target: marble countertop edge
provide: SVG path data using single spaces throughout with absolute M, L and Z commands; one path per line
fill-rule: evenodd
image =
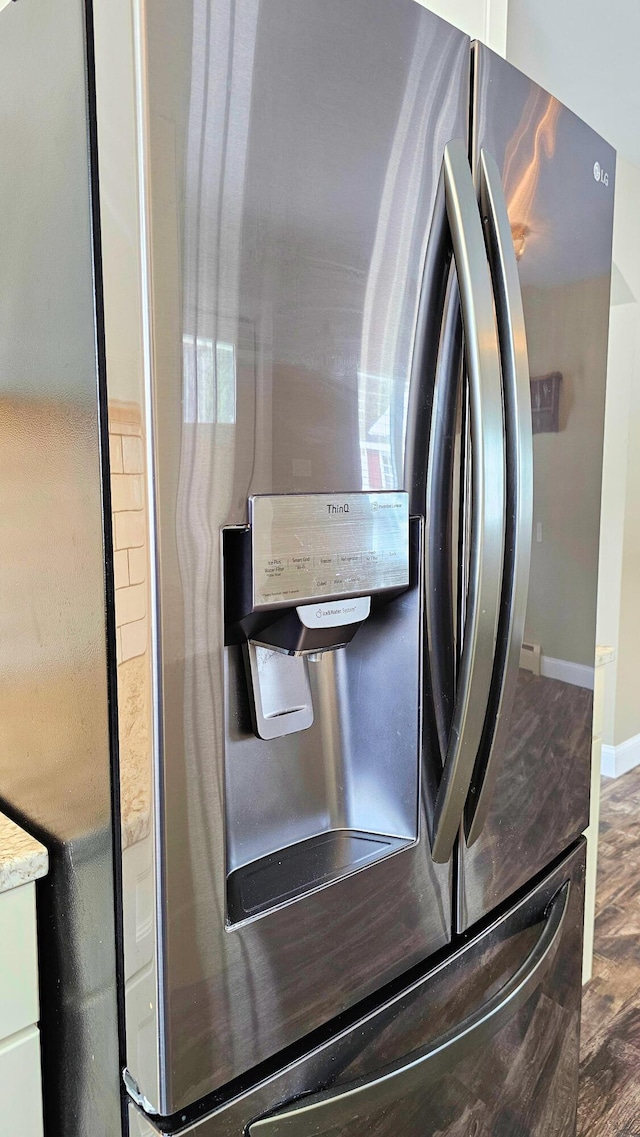
M 0 894 L 43 877 L 48 873 L 49 859 L 47 850 L 42 844 L 4 814 L 0 813 Z

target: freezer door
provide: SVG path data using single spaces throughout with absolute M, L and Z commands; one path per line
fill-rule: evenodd
M 278 1074 L 206 1117 L 180 1129 L 180 1133 L 203 1137 L 366 1137 L 451 1137 L 464 1133 L 487 1137 L 574 1137 L 577 1093 L 584 860 L 585 846 L 583 840 L 555 871 L 522 900 L 442 964 L 390 994 L 382 1004 L 356 1018 L 329 1041 L 293 1061 Z M 155 1130 L 134 1113 L 132 1133 L 153 1134 Z
M 547 865 L 587 826 L 588 815 L 601 474 L 610 279 L 615 154 L 606 143 L 564 106 L 482 45 L 474 44 L 473 163 L 492 265 L 504 369 L 508 477 L 503 608 L 498 630 L 495 669 L 483 740 L 466 809 L 461 843 L 458 924 L 460 931 L 475 923 Z M 510 363 L 526 370 L 520 374 L 521 422 L 509 440 Z M 521 606 L 521 617 L 510 621 L 514 603 Z

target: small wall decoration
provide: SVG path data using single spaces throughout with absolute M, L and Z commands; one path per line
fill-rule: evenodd
M 532 425 L 533 433 L 559 432 L 559 410 L 560 392 L 562 381 L 562 372 L 554 371 L 541 376 L 530 379 L 532 412 Z

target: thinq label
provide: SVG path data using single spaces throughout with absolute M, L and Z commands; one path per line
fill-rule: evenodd
M 403 492 L 373 492 L 341 495 L 329 494 L 256 496 L 249 500 L 252 534 L 253 609 L 296 605 L 311 600 L 336 596 L 363 595 L 407 586 L 409 582 L 409 496 Z

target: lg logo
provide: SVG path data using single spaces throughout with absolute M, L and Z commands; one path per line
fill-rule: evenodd
M 595 161 L 593 169 L 593 175 L 596 182 L 599 182 L 607 188 L 609 184 L 609 174 L 601 167 L 599 162 Z

